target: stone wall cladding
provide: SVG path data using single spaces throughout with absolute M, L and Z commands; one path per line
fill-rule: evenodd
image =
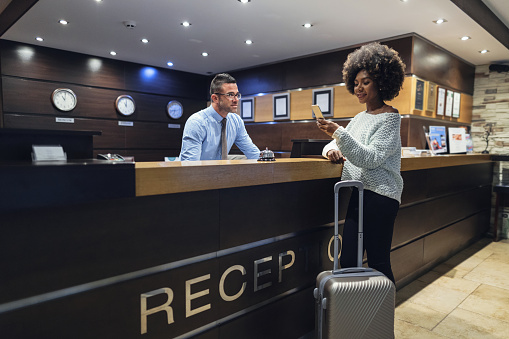
M 498 72 L 489 70 L 489 65 L 476 66 L 473 101 L 473 109 L 471 135 L 474 145 L 474 152 L 482 152 L 486 147 L 486 143 L 483 139 L 485 134 L 484 127 L 487 123 L 493 123 L 493 132 L 490 136 L 488 151 L 492 154 L 509 154 L 509 72 Z
M 471 135 L 474 146 L 474 152 L 481 152 L 485 150 L 486 146 L 484 126 L 488 123 L 493 123 L 493 131 L 489 138 L 488 150 L 490 154 L 494 154 L 509 155 L 509 72 L 498 72 L 489 70 L 489 65 L 476 66 L 474 87 Z M 509 185 L 509 161 L 497 162 L 494 167 L 494 184 L 501 182 Z M 491 232 L 493 232 L 494 213 L 495 201 L 495 194 L 492 195 L 492 207 Z

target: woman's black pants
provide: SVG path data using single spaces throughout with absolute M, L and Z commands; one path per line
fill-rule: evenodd
M 391 269 L 390 256 L 390 252 L 395 219 L 399 209 L 399 203 L 397 200 L 383 196 L 372 191 L 364 190 L 364 202 L 363 225 L 364 233 L 363 237 L 364 241 L 364 249 L 367 255 L 368 266 L 381 272 L 389 278 L 394 283 L 396 283 Z M 354 189 L 351 196 L 344 225 L 340 262 L 341 268 L 353 267 L 357 266 L 358 228 L 358 194 L 356 189 Z

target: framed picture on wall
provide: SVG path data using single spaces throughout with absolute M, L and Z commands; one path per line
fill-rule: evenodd
M 240 115 L 244 121 L 254 121 L 254 116 L 255 108 L 254 110 L 255 105 L 255 101 L 254 97 L 249 97 L 251 98 L 242 98 L 240 101 Z
M 290 119 L 290 93 L 286 93 L 284 94 L 279 94 L 273 95 L 273 116 L 274 120 Z
M 453 101 L 453 106 L 452 117 L 455 118 L 459 118 L 460 116 L 461 97 L 461 93 L 457 92 L 454 92 Z
M 333 88 L 322 88 L 313 90 L 313 105 L 318 105 L 324 117 L 333 117 Z M 313 112 L 311 117 L 315 118 L 314 117 Z
M 417 79 L 416 82 L 415 102 L 415 106 L 414 106 L 416 110 L 421 110 L 421 112 L 424 108 L 424 92 L 425 82 L 422 80 Z
M 437 88 L 436 84 L 431 82 L 427 82 L 427 90 L 428 98 L 426 108 L 426 110 L 431 112 L 435 111 L 436 107 L 436 92 Z
M 450 117 L 452 116 L 453 103 L 454 99 L 454 92 L 451 90 L 446 90 L 445 112 L 445 116 Z
M 446 92 L 445 88 L 440 87 L 438 88 L 437 103 L 437 115 L 444 115 L 445 109 L 445 98 Z

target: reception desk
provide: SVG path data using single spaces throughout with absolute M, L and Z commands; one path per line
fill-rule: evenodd
M 342 168 L 323 159 L 279 159 L 273 163 L 248 160 L 187 162 L 136 163 L 133 167 L 135 181 L 122 183 L 136 187 L 132 195 L 67 202 L 61 200 L 51 205 L 7 209 L 2 216 L 0 299 L 0 327 L 4 336 L 15 338 L 254 338 L 299 338 L 314 329 L 314 302 L 312 293 L 317 273 L 332 266 L 333 186 L 340 178 Z M 395 226 L 392 255 L 393 269 L 400 287 L 479 238 L 489 226 L 492 166 L 488 155 L 461 155 L 402 159 L 402 172 L 405 182 L 402 205 Z M 348 193 L 344 193 L 340 203 L 343 214 Z

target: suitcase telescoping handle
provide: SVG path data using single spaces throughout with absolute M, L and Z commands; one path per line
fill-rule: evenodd
M 362 268 L 363 250 L 363 198 L 364 186 L 362 182 L 355 180 L 344 180 L 336 183 L 334 187 L 335 204 L 334 231 L 334 259 L 333 274 L 339 271 L 338 267 L 339 245 L 339 227 L 338 223 L 339 215 L 339 190 L 344 187 L 353 187 L 357 188 L 359 196 L 359 200 L 358 235 L 358 246 L 357 267 Z

